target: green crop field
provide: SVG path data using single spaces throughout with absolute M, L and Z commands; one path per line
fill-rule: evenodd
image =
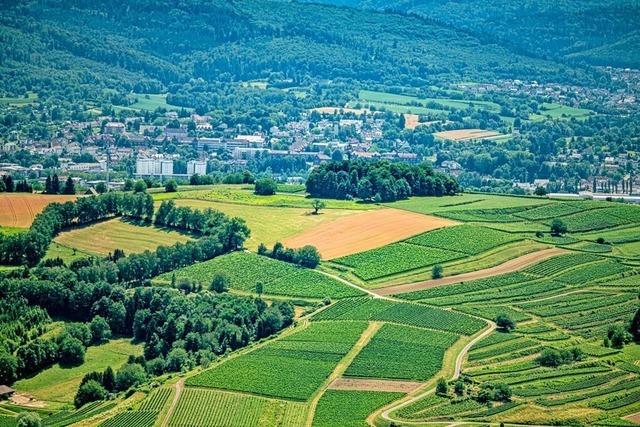
M 155 423 L 158 413 L 154 411 L 129 411 L 120 413 L 100 424 L 101 427 L 127 427 L 131 426 L 142 427 L 153 427 Z
M 159 246 L 169 246 L 179 242 L 186 242 L 192 238 L 187 235 L 176 231 L 150 226 L 142 226 L 119 219 L 112 219 L 84 227 L 74 229 L 60 233 L 55 239 L 55 243 L 68 248 L 74 248 L 78 251 L 100 255 L 106 255 L 116 249 L 123 249 L 126 254 L 142 252 L 146 250 L 154 250 Z
M 376 279 L 425 267 L 463 257 L 462 253 L 400 242 L 375 249 L 339 258 L 332 260 L 333 262 L 353 268 L 354 274 L 364 280 Z
M 438 332 L 391 324 L 385 324 L 374 336 L 372 340 L 363 348 L 346 370 L 345 375 L 359 377 L 385 378 L 423 381 L 428 379 L 441 370 L 444 353 L 459 337 L 450 333 Z
M 354 298 L 340 301 L 313 317 L 317 320 L 373 320 L 433 329 L 460 334 L 470 335 L 481 329 L 486 323 L 482 321 L 465 315 L 417 304 L 390 301 L 378 299 L 364 298 Z
M 353 391 L 327 390 L 322 396 L 318 404 L 313 421 L 313 427 L 332 427 L 336 426 L 347 427 L 365 427 L 368 425 L 365 421 L 368 415 L 377 409 L 403 396 L 403 394 L 399 393 L 368 391 Z
M 338 363 L 356 342 L 366 327 L 365 322 L 323 322 L 312 324 L 302 331 L 275 341 L 265 346 L 235 358 L 230 359 L 187 380 L 187 386 L 212 387 L 247 392 L 271 397 L 306 401 L 330 374 Z M 305 345 L 295 345 L 302 341 Z
M 407 240 L 408 243 L 460 252 L 471 255 L 475 255 L 501 245 L 520 239 L 517 235 L 483 227 L 468 225 L 461 225 L 454 227 L 447 227 L 425 233 Z
M 177 280 L 185 278 L 208 286 L 216 272 L 228 276 L 230 289 L 237 291 L 255 293 L 257 283 L 263 283 L 263 293 L 269 295 L 280 295 L 294 297 L 319 298 L 340 298 L 358 296 L 364 293 L 316 271 L 296 266 L 292 264 L 247 252 L 236 252 L 231 254 L 215 258 L 209 261 L 196 264 L 158 276 L 154 281 L 159 284 L 165 284 L 170 283 L 174 274 Z
M 186 427 L 197 426 L 208 427 L 231 426 L 256 427 L 265 426 L 302 427 L 306 416 L 306 408 L 304 404 L 282 400 L 269 399 L 250 395 L 211 390 L 186 388 L 181 396 L 174 413 L 169 422 L 169 427 Z
M 85 357 L 85 363 L 77 367 L 69 368 L 55 365 L 32 377 L 16 382 L 15 387 L 18 391 L 26 392 L 42 400 L 67 403 L 72 402 L 76 391 L 84 375 L 89 372 L 96 371 L 102 371 L 108 366 L 112 366 L 115 370 L 125 363 L 129 355 L 140 355 L 142 351 L 142 346 L 131 344 L 129 339 L 117 339 L 102 345 L 88 347 Z

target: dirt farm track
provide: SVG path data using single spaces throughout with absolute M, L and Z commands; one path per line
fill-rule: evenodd
M 68 201 L 74 200 L 78 197 L 69 195 L 50 195 L 19 193 L 2 193 L 0 196 L 0 226 L 15 227 L 29 227 L 35 216 L 43 210 L 48 204 L 56 202 L 62 203 Z

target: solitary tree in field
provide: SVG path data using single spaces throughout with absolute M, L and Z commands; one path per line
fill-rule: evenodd
M 552 221 L 551 226 L 551 235 L 554 236 L 560 236 L 565 233 L 567 232 L 567 227 L 565 223 L 561 220 L 556 218 Z
M 442 277 L 443 271 L 443 267 L 439 264 L 437 264 L 433 266 L 432 271 L 432 278 L 434 279 L 438 279 Z
M 325 202 L 321 200 L 317 199 L 314 199 L 312 202 L 312 207 L 314 210 L 313 214 L 316 215 L 318 215 L 320 210 L 325 208 L 326 206 Z
M 511 330 L 515 329 L 516 325 L 515 323 L 508 315 L 504 314 L 499 314 L 495 319 L 495 321 L 498 327 L 502 330 L 506 332 L 510 332 Z
M 263 292 L 263 284 L 261 282 L 257 282 L 255 287 L 256 293 L 260 296 Z

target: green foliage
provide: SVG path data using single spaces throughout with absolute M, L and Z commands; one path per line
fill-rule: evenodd
M 360 352 L 346 370 L 345 375 L 359 377 L 385 378 L 423 381 L 428 379 L 438 372 L 442 367 L 444 353 L 459 337 L 453 334 L 419 329 L 412 327 L 389 324 L 384 324 L 371 340 Z
M 104 387 L 97 381 L 93 380 L 89 380 L 80 386 L 76 395 L 74 399 L 74 404 L 76 408 L 80 408 L 88 403 L 105 399 L 107 393 Z
M 260 195 L 274 195 L 277 190 L 277 183 L 271 178 L 262 178 L 255 181 L 255 194 Z
M 361 291 L 356 290 L 320 273 L 304 268 L 297 267 L 292 264 L 245 252 L 235 252 L 228 255 L 215 258 L 209 261 L 193 265 L 159 276 L 156 280 L 168 283 L 175 272 L 176 279 L 185 278 L 196 281 L 204 277 L 211 277 L 217 273 L 223 273 L 229 278 L 229 288 L 249 292 L 255 292 L 256 283 L 262 283 L 264 294 L 277 295 L 284 295 L 294 297 L 321 298 L 327 297 L 334 298 L 342 298 L 362 295 Z
M 165 405 L 169 398 L 172 393 L 171 389 L 167 387 L 162 387 L 152 392 L 143 402 L 140 407 L 140 411 L 161 411 Z
M 223 425 L 236 426 L 259 427 L 265 425 L 279 425 L 285 427 L 297 427 L 304 424 L 306 416 L 306 409 L 304 404 L 290 401 L 269 399 L 251 395 L 187 387 L 183 393 L 169 422 L 169 427 L 183 427 L 192 426 L 215 427 Z
M 17 420 L 17 427 L 40 427 L 43 425 L 40 417 L 37 413 L 31 412 L 23 412 L 18 415 Z
M 314 322 L 301 331 L 270 343 L 262 347 L 238 357 L 227 360 L 215 367 L 187 379 L 187 385 L 203 387 L 214 387 L 294 400 L 307 400 L 333 370 L 337 364 L 356 342 L 367 325 L 362 322 Z
M 437 264 L 433 266 L 432 271 L 432 279 L 438 279 L 442 277 L 443 271 L 443 267 L 439 264 Z
M 374 391 L 354 391 L 326 390 L 320 399 L 314 416 L 313 427 L 332 427 L 338 425 L 346 427 L 365 427 L 367 424 L 365 420 L 370 414 L 379 408 L 403 396 L 403 393 L 376 392 Z
M 314 316 L 314 320 L 372 320 L 389 322 L 444 331 L 459 334 L 471 335 L 484 327 L 485 322 L 466 315 L 417 304 L 390 301 L 379 299 L 374 299 L 366 298 L 353 298 L 339 301 Z
M 463 254 L 446 250 L 421 246 L 400 242 L 363 252 L 338 258 L 331 261 L 353 268 L 356 275 L 364 280 L 380 279 L 387 276 L 430 266 L 463 257 Z
M 494 320 L 497 326 L 502 330 L 508 332 L 513 330 L 517 327 L 515 323 L 507 314 L 501 313 Z
M 415 166 L 403 163 L 392 164 L 384 161 L 369 162 L 365 161 L 338 161 L 325 163 L 312 170 L 306 182 L 306 189 L 310 196 L 343 199 L 350 197 L 357 197 L 364 200 L 370 200 L 376 196 L 383 202 L 405 199 L 410 196 L 433 196 L 454 195 L 460 190 L 456 180 L 441 173 L 434 172 L 431 168 L 425 165 Z
M 165 183 L 165 192 L 169 193 L 174 192 L 175 192 L 178 190 L 178 186 L 175 180 L 171 179 Z
M 144 370 L 141 365 L 134 363 L 128 363 L 118 370 L 116 374 L 116 388 L 121 391 L 125 391 L 131 387 L 136 386 L 145 382 L 147 378 L 146 372 Z
M 566 233 L 568 229 L 565 223 L 561 220 L 557 218 L 552 220 L 550 227 L 552 236 L 560 236 Z
M 453 227 L 446 227 L 425 233 L 407 240 L 408 243 L 426 246 L 460 252 L 471 255 L 475 255 L 486 251 L 494 247 L 499 246 L 522 238 L 520 236 L 489 228 L 470 225 L 461 225 Z
M 154 411 L 131 411 L 121 412 L 101 423 L 99 427 L 126 427 L 130 426 L 143 427 L 153 427 L 153 426 L 158 415 L 158 413 Z

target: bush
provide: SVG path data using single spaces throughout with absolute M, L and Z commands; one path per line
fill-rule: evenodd
M 43 425 L 40 417 L 37 413 L 31 412 L 23 412 L 18 415 L 17 420 L 16 427 L 40 427 Z
M 118 371 L 116 377 L 116 386 L 118 390 L 123 391 L 128 389 L 132 387 L 143 383 L 146 379 L 146 374 L 144 370 L 141 365 L 134 363 L 127 364 Z
M 165 184 L 165 192 L 169 193 L 172 192 L 176 192 L 178 188 L 178 186 L 175 180 L 171 179 Z
M 552 221 L 551 226 L 551 235 L 554 236 L 561 236 L 561 235 L 566 233 L 567 231 L 567 227 L 565 223 L 561 220 L 556 218 Z
M 168 371 L 177 372 L 181 371 L 183 367 L 187 366 L 189 358 L 187 353 L 184 349 L 180 348 L 174 348 L 167 354 L 166 369 Z
M 500 314 L 495 318 L 495 322 L 500 329 L 506 332 L 510 332 L 510 331 L 515 329 L 516 328 L 516 324 L 515 323 L 508 315 L 504 314 Z
M 215 273 L 210 286 L 210 290 L 218 293 L 222 293 L 228 291 L 229 287 L 229 278 L 226 274 L 222 273 Z
M 437 383 L 436 388 L 436 394 L 444 396 L 447 395 L 449 390 L 447 381 L 443 378 L 440 378 Z
M 89 325 L 91 333 L 92 339 L 92 344 L 99 344 L 103 343 L 107 341 L 111 338 L 111 331 L 110 327 L 108 323 L 103 317 L 99 316 L 94 316 Z
M 61 341 L 59 345 L 59 360 L 60 364 L 70 366 L 75 366 L 84 364 L 85 348 L 80 340 L 69 335 L 66 335 Z
M 0 384 L 12 384 L 17 378 L 17 373 L 18 365 L 17 358 L 11 354 L 4 351 L 0 351 Z
M 105 389 L 98 381 L 94 380 L 88 380 L 85 384 L 81 385 L 74 399 L 74 404 L 76 408 L 80 408 L 87 403 L 91 402 L 105 399 L 107 393 Z
M 272 195 L 276 193 L 277 187 L 277 183 L 271 178 L 260 178 L 255 183 L 255 194 L 260 195 Z
M 442 277 L 443 271 L 443 267 L 439 264 L 437 264 L 433 266 L 432 271 L 432 278 L 434 279 L 438 279 Z

